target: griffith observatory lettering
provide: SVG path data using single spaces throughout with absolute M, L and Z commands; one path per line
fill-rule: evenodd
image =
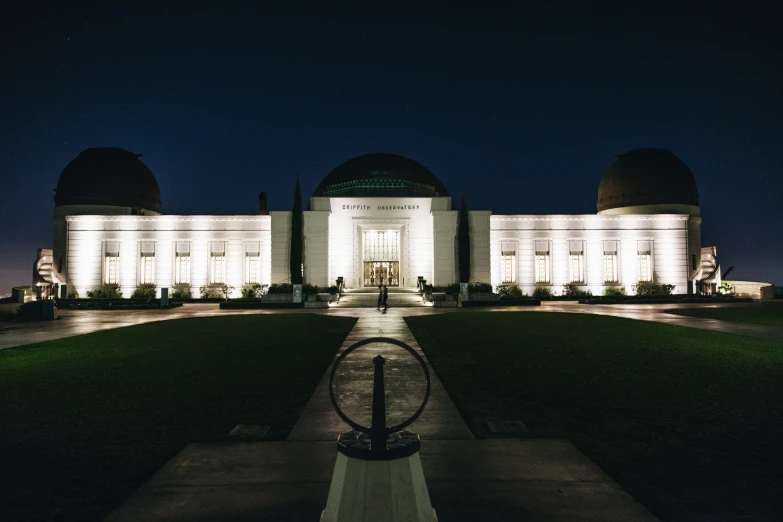
M 378 205 L 376 210 L 417 210 L 420 208 L 419 205 Z M 346 205 L 342 205 L 342 209 L 347 210 L 370 210 L 372 206 L 368 205 Z

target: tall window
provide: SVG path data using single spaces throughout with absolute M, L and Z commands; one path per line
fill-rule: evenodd
M 584 244 L 582 240 L 571 240 L 569 243 L 569 281 L 572 283 L 582 283 L 585 281 L 584 274 Z
M 260 246 L 259 242 L 251 242 L 246 245 L 245 268 L 245 284 L 256 284 L 260 282 Z
M 221 284 L 225 283 L 226 266 L 225 249 L 225 242 L 213 242 L 211 245 L 210 268 L 210 284 Z
M 550 275 L 550 260 L 549 241 L 535 241 L 536 256 L 535 259 L 535 282 L 541 284 L 547 284 L 551 282 Z
M 651 246 L 651 241 L 638 241 L 637 243 L 638 275 L 638 282 L 652 282 L 652 269 Z
M 190 248 L 190 244 L 186 242 L 177 242 L 175 256 L 175 275 L 174 284 L 190 284 L 190 269 L 191 265 Z
M 120 263 L 119 262 L 119 242 L 107 242 L 105 246 L 104 278 L 104 284 L 119 284 Z
M 501 242 L 502 283 L 516 283 L 516 244 L 513 242 Z
M 604 283 L 619 283 L 618 267 L 617 244 L 617 240 L 612 240 L 610 241 L 603 241 L 603 247 L 604 251 L 603 255 L 604 277 Z
M 155 246 L 154 242 L 141 242 L 141 259 L 139 279 L 140 284 L 153 284 L 155 281 Z

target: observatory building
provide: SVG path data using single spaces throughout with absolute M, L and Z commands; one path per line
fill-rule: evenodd
M 39 251 L 36 276 L 45 293 L 60 283 L 81 295 L 104 285 L 118 285 L 126 298 L 142 283 L 170 289 L 188 285 L 194 289 L 227 284 L 239 289 L 246 285 L 288 282 L 292 212 L 267 210 L 266 195 L 261 193 L 258 215 L 165 215 L 156 178 L 138 155 L 119 148 L 94 148 L 83 151 L 63 169 L 54 196 L 53 249 Z M 641 280 L 674 285 L 674 293 L 712 292 L 721 279 L 714 248 L 702 248 L 699 197 L 695 178 L 686 164 L 666 149 L 638 148 L 617 156 L 598 186 L 596 215 L 494 215 L 490 209 L 469 211 L 471 281 L 519 286 L 525 294 L 547 285 L 556 296 L 568 282 L 599 295 L 608 287 L 623 287 L 629 295 Z M 329 172 L 304 204 L 303 237 L 303 282 L 326 287 L 342 276 L 346 288 L 375 287 L 381 282 L 394 287 L 415 288 L 420 277 L 437 286 L 458 282 L 457 243 L 458 214 L 449 191 L 433 172 L 410 158 L 378 152 L 350 159 Z

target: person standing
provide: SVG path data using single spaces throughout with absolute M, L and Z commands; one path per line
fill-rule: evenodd
M 384 286 L 380 285 L 377 287 L 379 288 L 379 292 L 377 306 L 377 310 L 379 310 L 380 312 L 380 307 L 383 301 L 383 287 Z
M 388 303 L 387 305 L 388 297 L 388 290 L 386 285 L 383 285 L 383 298 L 384 312 L 386 312 L 388 308 Z

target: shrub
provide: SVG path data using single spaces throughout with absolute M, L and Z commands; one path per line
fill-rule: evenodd
M 73 290 L 73 291 L 67 294 L 67 298 L 70 299 L 79 299 L 79 295 L 77 291 Z
M 563 290 L 562 295 L 572 297 L 588 296 L 592 296 L 592 292 L 583 290 L 576 285 L 578 284 L 573 283 L 569 283 L 563 286 Z
M 7 310 L 0 310 L 0 319 L 14 319 L 18 317 L 23 305 L 19 305 L 19 306 L 10 310 L 6 309 Z
M 671 295 L 675 285 L 665 284 L 657 284 L 650 282 L 640 282 L 634 287 L 637 296 L 666 296 Z
M 469 292 L 474 293 L 492 293 L 492 288 L 491 284 L 482 282 L 478 282 L 474 283 L 470 283 L 468 289 L 469 287 Z
M 540 287 L 536 287 L 533 293 L 533 296 L 537 298 L 542 298 L 551 297 L 552 293 L 550 288 L 545 286 L 538 286 Z
M 458 283 L 453 283 L 446 285 L 444 288 L 445 293 L 452 294 L 459 294 L 460 292 L 460 284 Z
M 288 283 L 276 283 L 269 286 L 268 293 L 271 294 L 288 294 L 293 293 L 293 286 Z
M 318 286 L 313 285 L 308 283 L 309 284 L 303 284 L 302 287 L 302 295 L 316 295 L 320 291 Z
M 191 285 L 175 287 L 171 295 L 171 299 L 192 299 L 192 294 Z
M 621 287 L 609 287 L 604 289 L 603 295 L 609 297 L 625 296 L 626 294 L 625 288 Z
M 263 287 L 267 286 L 256 283 L 250 285 L 242 287 L 241 290 L 241 298 L 247 299 L 257 298 L 263 295 Z
M 214 287 L 205 286 L 199 288 L 201 299 L 214 299 L 223 298 L 224 296 L 218 288 Z
M 496 293 L 503 299 L 516 299 L 526 297 L 518 286 L 514 285 L 499 285 L 496 290 Z
M 718 290 L 718 293 L 724 295 L 734 295 L 735 293 L 733 286 L 729 283 L 724 281 L 721 285 Z
M 333 285 L 329 287 L 329 294 L 334 295 L 336 295 L 338 292 L 338 286 L 334 285 Z
M 250 285 L 244 286 L 241 290 L 241 298 L 259 298 L 266 294 L 268 290 L 268 285 L 264 284 L 254 283 Z
M 147 283 L 139 285 L 132 293 L 131 296 L 132 299 L 154 299 L 156 296 L 156 286 L 151 283 Z
M 93 290 L 88 290 L 86 293 L 88 298 L 103 299 L 118 299 L 122 298 L 122 293 L 118 284 L 112 284 L 106 285 L 104 287 Z

